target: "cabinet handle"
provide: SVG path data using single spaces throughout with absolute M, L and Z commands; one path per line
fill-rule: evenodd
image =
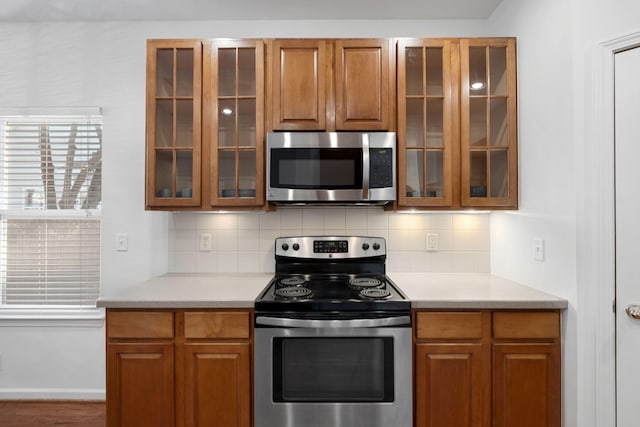
M 625 310 L 628 316 L 634 319 L 639 320 L 640 320 L 640 305 L 628 305 Z

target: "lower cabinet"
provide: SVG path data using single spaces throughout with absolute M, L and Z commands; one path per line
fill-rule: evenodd
M 415 311 L 415 427 L 512 427 L 561 427 L 560 317 L 558 311 L 487 311 L 472 312 Z
M 251 310 L 177 310 L 137 311 L 109 309 L 107 313 L 107 427 L 148 427 L 181 426 L 249 427 L 251 423 L 251 357 L 252 335 Z

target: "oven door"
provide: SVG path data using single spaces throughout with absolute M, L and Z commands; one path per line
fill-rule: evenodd
M 256 427 L 334 427 L 339 426 L 412 427 L 412 386 L 411 329 L 409 316 L 377 319 L 331 320 L 286 319 L 257 316 L 256 320 L 255 339 L 255 371 L 254 402 Z

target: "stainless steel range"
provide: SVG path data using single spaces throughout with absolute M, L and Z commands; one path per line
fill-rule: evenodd
M 390 427 L 412 427 L 412 390 L 411 321 L 410 302 L 385 273 L 386 245 L 383 238 L 366 237 L 322 236 L 318 237 L 289 237 L 276 239 L 276 275 L 255 301 L 254 417 L 256 427 L 341 427 L 345 426 Z

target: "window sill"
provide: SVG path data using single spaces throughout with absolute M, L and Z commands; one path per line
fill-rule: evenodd
M 12 308 L 4 306 L 0 308 L 0 327 L 57 327 L 61 326 L 82 327 L 91 327 L 100 328 L 104 325 L 105 314 L 104 309 L 98 308 L 39 308 L 35 307 L 23 308 Z

